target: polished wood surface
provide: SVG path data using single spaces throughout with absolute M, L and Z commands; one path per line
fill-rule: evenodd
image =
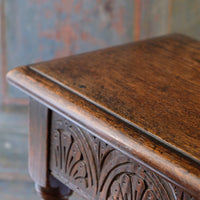
M 200 42 L 184 36 L 175 34 L 167 36 L 129 44 L 98 51 L 18 68 L 12 71 L 8 75 L 8 79 L 14 84 L 26 92 L 38 101 L 60 114 L 91 133 L 150 169 L 158 174 L 165 179 L 183 188 L 196 196 L 200 195 L 200 146 L 199 142 L 200 106 L 200 74 L 199 70 L 200 62 Z
M 35 100 L 30 97 L 29 111 L 30 109 L 29 116 L 30 123 L 29 126 L 29 165 L 29 172 L 32 179 L 35 183 L 35 188 L 37 192 L 42 200 L 67 200 L 72 193 L 72 191 L 66 186 L 49 174 L 49 170 L 50 148 L 49 142 L 50 144 L 49 132 L 51 116 L 51 111 L 45 106 L 39 103 Z
M 91 53 L 72 57 L 44 64 L 36 64 L 30 68 L 55 82 L 68 88 L 84 98 L 111 113 L 118 116 L 124 120 L 158 138 L 175 146 L 200 161 L 200 147 L 199 143 L 200 135 L 200 70 L 199 68 L 200 64 L 199 56 L 200 52 L 200 42 L 179 35 L 175 35 L 171 37 L 166 37 L 125 45 Z
M 48 165 L 48 149 L 49 151 L 48 142 L 48 124 L 49 112 L 48 108 L 34 100 L 35 99 L 30 99 L 30 101 L 29 110 L 32 112 L 29 112 L 29 120 L 30 122 L 29 127 L 30 125 L 29 132 L 29 170 L 31 178 L 39 185 L 43 187 L 47 186 L 48 180 L 47 181 Z

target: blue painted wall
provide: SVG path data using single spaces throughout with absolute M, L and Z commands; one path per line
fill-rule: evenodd
M 48 60 L 73 54 L 84 52 L 131 41 L 135 39 L 141 39 L 173 32 L 180 32 L 191 36 L 200 39 L 200 5 L 199 0 L 126 0 L 58 0 L 0 0 L 0 6 L 4 3 L 3 9 L 0 7 L 0 23 L 4 22 L 5 26 L 0 28 L 0 72 L 2 68 L 11 69 L 18 66 L 41 61 Z M 23 94 L 9 86 L 8 91 L 9 96 L 14 97 L 24 98 Z M 2 48 L 2 41 L 1 34 L 3 31 L 5 35 L 4 40 L 6 40 L 6 49 Z M 6 66 L 1 64 L 2 56 L 5 57 L 7 62 Z M 2 9 L 5 13 L 5 19 L 1 17 Z M 4 76 L 0 73 L 0 82 Z M 2 97 L 1 90 L 0 92 L 0 100 Z
M 133 1 L 131 0 L 124 1 L 118 0 L 64 0 L 60 1 L 50 0 L 19 0 L 15 1 L 11 0 L 5 0 L 6 26 L 7 50 L 7 63 L 8 69 L 21 65 L 25 65 L 31 63 L 55 58 L 88 51 L 122 43 L 132 41 L 133 37 Z M 13 96 L 24 96 L 16 90 L 9 87 L 9 93 Z

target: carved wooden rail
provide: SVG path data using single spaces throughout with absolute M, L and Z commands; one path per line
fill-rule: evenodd
M 196 200 L 192 196 L 185 192 L 177 186 L 168 182 L 141 164 L 125 155 L 100 139 L 97 138 L 87 131 L 74 124 L 53 111 L 51 135 L 51 150 L 50 169 L 52 174 L 75 191 L 82 194 L 88 199 L 113 200 L 158 200 L 156 199 L 165 200 Z

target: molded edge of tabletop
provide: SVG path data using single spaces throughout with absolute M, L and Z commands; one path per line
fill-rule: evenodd
M 7 76 L 8 81 L 25 92 L 30 96 L 36 99 L 43 104 L 82 127 L 86 128 L 90 132 L 126 154 L 149 168 L 171 182 L 175 183 L 186 190 L 194 192 L 195 195 L 200 195 L 200 164 L 186 155 L 157 140 L 146 134 L 120 119 L 108 113 L 95 105 L 94 105 L 65 88 L 63 88 L 45 77 L 44 77 L 32 70 L 27 65 L 22 67 L 16 68 L 8 73 Z M 133 133 L 134 132 L 131 137 L 129 133 Z M 55 91 L 51 91 L 53 87 Z

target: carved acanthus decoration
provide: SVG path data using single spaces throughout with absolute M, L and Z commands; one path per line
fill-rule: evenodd
M 84 195 L 88 199 L 113 200 L 193 200 L 195 199 L 175 186 L 173 186 L 134 160 L 129 158 L 125 155 L 99 139 L 93 136 L 88 132 L 75 125 L 57 114 L 53 113 L 52 123 L 51 144 L 51 151 L 50 168 L 53 175 L 76 191 L 77 190 L 82 191 Z

